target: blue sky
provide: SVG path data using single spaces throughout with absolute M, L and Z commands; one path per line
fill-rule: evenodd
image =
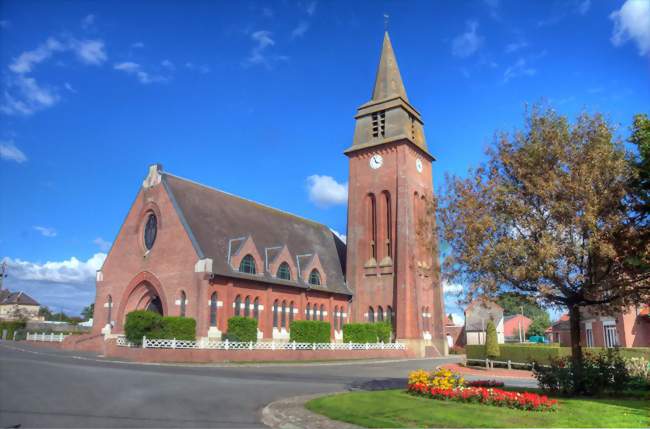
M 0 3 L 0 180 L 3 184 L 0 205 L 0 256 L 8 259 L 12 275 L 5 282 L 12 289 L 22 288 L 45 304 L 75 312 L 94 300 L 94 272 L 116 234 L 150 163 L 161 162 L 167 171 L 319 221 L 345 234 L 348 161 L 341 152 L 352 143 L 355 108 L 369 100 L 381 46 L 385 12 L 390 16 L 390 33 L 409 98 L 422 113 L 429 149 L 437 157 L 433 181 L 440 186 L 446 173 L 461 175 L 484 159 L 484 150 L 496 131 L 511 131 L 522 124 L 526 104 L 545 100 L 561 112 L 573 117 L 582 110 L 604 112 L 626 139 L 633 114 L 650 110 L 650 0 L 606 1 L 376 1 L 202 1 L 120 2 L 44 2 L 5 0 Z

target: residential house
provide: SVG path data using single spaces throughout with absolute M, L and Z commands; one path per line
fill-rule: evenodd
M 19 319 L 34 320 L 42 320 L 39 316 L 40 304 L 24 292 L 11 292 L 3 288 L 0 292 L 0 320 L 15 320 Z
M 504 332 L 505 340 L 509 342 L 522 342 L 526 340 L 526 333 L 529 327 L 532 323 L 532 319 L 529 318 L 521 314 L 515 314 L 517 315 L 504 316 Z
M 476 300 L 469 304 L 465 311 L 465 337 L 467 345 L 485 344 L 487 322 L 491 320 L 495 324 L 497 333 L 498 343 L 505 343 L 503 308 L 497 304 L 493 302 L 481 300 Z

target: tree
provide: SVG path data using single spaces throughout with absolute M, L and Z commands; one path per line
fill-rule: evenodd
M 494 323 L 492 320 L 488 320 L 486 328 L 485 353 L 486 356 L 493 359 L 499 356 L 500 352 L 496 328 Z
M 52 314 L 50 310 L 47 306 L 41 306 L 39 309 L 38 315 L 39 317 L 43 317 L 46 321 L 52 320 Z
M 84 307 L 84 308 L 81 313 L 81 317 L 85 320 L 87 321 L 93 318 L 94 310 L 94 303 L 93 303 L 88 306 Z
M 630 207 L 633 194 L 631 183 L 636 173 L 621 142 L 614 139 L 612 126 L 599 115 L 581 114 L 572 125 L 566 118 L 543 106 L 536 106 L 527 114 L 525 128 L 510 135 L 503 133 L 496 136 L 494 145 L 487 152 L 488 162 L 469 172 L 468 178 L 449 177 L 439 203 L 439 215 L 443 237 L 451 248 L 443 263 L 446 280 L 466 285 L 468 300 L 478 294 L 492 299 L 504 292 L 514 292 L 544 305 L 569 309 L 573 359 L 579 391 L 582 351 L 580 345 L 580 326 L 581 308 L 619 311 L 624 306 L 649 297 L 650 272 L 642 267 L 648 263 L 650 242 L 643 237 L 647 234 L 647 222 Z M 630 258 L 638 258 L 639 264 L 630 263 Z
M 526 337 L 537 336 L 544 336 L 546 330 L 550 325 L 545 324 L 542 319 L 535 319 L 529 326 L 526 333 Z
M 633 181 L 633 188 L 635 191 L 637 199 L 637 206 L 636 208 L 640 215 L 647 216 L 650 211 L 650 120 L 646 114 L 635 115 L 633 120 L 632 131 L 629 141 L 637 146 L 638 155 L 632 159 L 633 166 L 637 170 L 637 174 Z
M 507 316 L 522 314 L 522 306 L 523 308 L 523 315 L 533 320 L 539 319 L 546 323 L 546 327 L 550 326 L 550 317 L 547 311 L 538 304 L 528 298 L 512 292 L 507 292 L 498 296 L 496 301 L 504 310 L 504 315 Z

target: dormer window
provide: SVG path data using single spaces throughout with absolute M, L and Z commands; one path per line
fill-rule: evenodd
M 317 269 L 313 269 L 310 274 L 309 279 L 309 284 L 317 286 L 321 285 L 321 277 L 319 272 Z
M 256 274 L 256 267 L 255 260 L 252 255 L 249 254 L 244 257 L 241 262 L 239 267 L 239 271 L 243 273 L 252 274 Z
M 278 268 L 276 277 L 280 279 L 287 280 L 291 280 L 291 271 L 289 266 L 287 262 L 283 262 Z
M 372 113 L 372 132 L 373 138 L 385 138 L 385 111 L 380 111 Z

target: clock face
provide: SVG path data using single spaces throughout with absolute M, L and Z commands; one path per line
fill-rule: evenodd
M 372 169 L 377 169 L 381 167 L 383 163 L 383 159 L 381 155 L 375 154 L 377 155 L 373 155 L 370 159 L 369 164 Z
M 423 165 L 421 159 L 417 158 L 419 159 L 416 159 L 416 168 L 419 173 L 421 173 L 423 169 Z

